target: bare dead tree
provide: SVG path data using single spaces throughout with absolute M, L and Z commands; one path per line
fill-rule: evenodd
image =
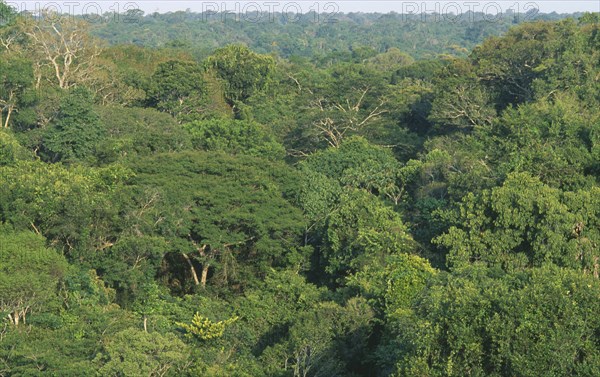
M 24 33 L 30 40 L 36 79 L 36 85 L 38 89 L 43 79 L 58 85 L 62 89 L 68 89 L 80 83 L 92 80 L 95 72 L 98 68 L 96 61 L 101 52 L 99 44 L 89 36 L 87 23 L 68 16 L 59 15 L 55 13 L 45 12 L 37 18 L 29 18 L 25 20 Z
M 321 136 L 324 137 L 328 144 L 335 148 L 339 147 L 343 139 L 351 132 L 357 132 L 363 129 L 387 111 L 381 108 L 385 104 L 385 100 L 381 99 L 378 105 L 365 114 L 362 110 L 365 97 L 371 89 L 367 87 L 360 90 L 360 95 L 356 101 L 352 101 L 347 97 L 345 103 L 335 102 L 328 102 L 325 98 L 320 98 L 312 102 L 313 106 L 317 107 L 325 116 L 319 118 L 313 125 Z

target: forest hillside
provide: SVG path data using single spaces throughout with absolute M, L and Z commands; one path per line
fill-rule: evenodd
M 94 24 L 84 18 L 46 13 L 34 18 L 0 3 L 0 376 L 569 376 L 600 376 L 600 14 L 536 15 L 530 19 L 503 18 L 496 23 L 399 21 L 399 15 L 347 14 L 334 24 L 193 22 L 201 15 L 188 12 L 147 15 L 127 13 L 139 23 Z

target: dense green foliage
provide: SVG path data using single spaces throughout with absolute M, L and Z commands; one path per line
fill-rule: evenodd
M 290 4 L 287 10 L 282 12 L 282 7 L 289 4 L 273 4 L 275 12 L 267 12 L 268 3 L 256 3 L 265 13 L 253 13 L 256 8 L 248 5 L 248 12 L 236 15 L 233 4 L 218 4 L 223 13 L 180 11 L 163 14 L 155 13 L 131 12 L 120 19 L 109 13 L 102 18 L 93 17 L 93 33 L 113 44 L 133 44 L 151 47 L 173 47 L 188 50 L 199 56 L 208 56 L 214 48 L 234 44 L 246 44 L 253 50 L 263 54 L 274 53 L 283 57 L 300 56 L 327 62 L 370 58 L 372 54 L 397 48 L 416 58 L 431 58 L 441 54 L 465 56 L 475 46 L 488 37 L 502 34 L 515 24 L 537 20 L 558 20 L 568 15 L 550 14 L 507 12 L 497 15 L 492 13 L 494 8 L 490 8 L 487 13 L 478 12 L 455 15 L 442 12 L 440 4 L 437 14 L 419 14 L 343 13 L 336 11 L 335 4 L 321 4 L 321 15 L 311 12 L 300 14 L 294 4 Z M 316 10 L 317 4 L 304 3 L 299 6 L 305 11 Z M 428 10 L 437 9 L 431 3 Z M 207 5 L 208 10 L 217 3 Z
M 219 22 L 220 14 L 202 22 L 190 11 L 144 16 L 132 11 L 122 16 L 138 23 L 91 24 L 76 18 L 47 14 L 37 19 L 12 13 L 0 2 L 0 336 L 0 376 L 465 376 L 600 376 L 600 16 L 592 13 L 569 18 L 552 15 L 503 16 L 491 24 L 476 14 L 470 22 L 429 21 L 397 15 L 343 14 L 339 23 L 286 22 L 280 13 L 272 23 Z M 92 35 L 110 40 L 108 46 Z

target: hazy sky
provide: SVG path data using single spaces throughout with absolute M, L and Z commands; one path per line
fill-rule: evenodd
M 415 6 L 428 10 L 433 10 L 437 7 L 449 9 L 458 6 L 467 10 L 470 6 L 479 11 L 485 7 L 490 11 L 494 8 L 503 9 L 519 7 L 523 9 L 528 6 L 534 5 L 544 12 L 563 12 L 568 13 L 578 11 L 600 11 L 600 0 L 578 1 L 561 0 L 527 1 L 433 1 L 410 1 L 378 0 L 374 1 L 364 0 L 320 1 L 266 1 L 211 1 L 139 1 L 138 5 L 153 12 L 156 8 L 160 11 L 171 10 L 184 10 L 188 8 L 195 11 L 210 7 L 209 3 L 216 4 L 221 8 L 228 6 L 227 10 L 233 10 L 236 4 L 241 8 L 245 6 L 250 7 L 249 3 L 253 3 L 267 10 L 271 2 L 276 9 L 285 7 L 291 11 L 297 3 L 303 11 L 309 11 L 311 7 L 316 8 L 316 3 L 322 8 L 328 4 L 336 6 L 343 12 L 384 12 L 395 11 L 400 13 L 404 10 L 409 11 Z
M 600 12 L 600 0 L 572 1 L 565 0 L 519 1 L 473 1 L 469 0 L 459 1 L 395 1 L 391 0 L 383 1 L 379 0 L 373 1 L 363 0 L 321 1 L 308 0 L 282 1 L 271 0 L 253 1 L 174 1 L 162 0 L 120 1 L 112 0 L 78 1 L 71 0 L 55 1 L 38 1 L 4 0 L 20 10 L 35 11 L 36 7 L 58 7 L 66 13 L 73 10 L 80 15 L 84 9 L 89 13 L 120 11 L 124 9 L 137 8 L 141 9 L 147 13 L 175 11 L 188 9 L 199 12 L 207 9 L 232 12 L 239 11 L 268 10 L 295 12 L 300 11 L 304 13 L 313 10 L 318 10 L 322 12 L 378 12 L 419 13 L 423 11 L 431 11 L 459 13 L 472 10 L 495 14 L 512 9 L 520 12 L 524 12 L 533 7 L 545 13 L 551 12 L 568 13 L 579 11 L 589 11 Z

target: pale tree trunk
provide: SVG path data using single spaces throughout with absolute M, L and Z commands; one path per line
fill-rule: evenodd
M 187 254 L 183 253 L 183 256 L 187 262 L 190 268 L 190 271 L 194 280 L 195 284 L 195 285 L 199 285 L 200 283 L 195 269 L 192 262 Z
M 26 324 L 26 317 L 27 313 L 31 310 L 31 303 L 26 302 L 22 299 L 14 302 L 0 302 L 0 311 L 7 313 L 5 318 L 7 318 L 9 323 L 15 326 L 19 326 L 20 323 Z M 33 295 L 29 298 L 33 299 Z
M 209 245 L 204 245 L 200 246 L 193 240 L 190 235 L 191 242 L 193 243 L 202 259 L 202 268 L 200 281 L 199 282 L 194 270 L 194 279 L 196 285 L 201 285 L 203 289 L 206 288 L 208 273 L 211 264 L 207 262 L 207 258 L 206 249 Z M 191 260 L 187 263 L 191 264 Z
M 42 78 L 42 65 L 39 61 L 34 67 L 35 85 L 35 89 L 38 90 L 40 89 Z
M 207 281 L 208 273 L 210 266 L 206 259 L 206 251 L 207 245 L 203 245 L 203 246 L 197 248 L 200 255 L 203 259 L 201 277 L 201 285 L 204 290 L 205 290 Z
M 205 288 L 206 286 L 207 278 L 210 265 L 209 263 L 205 262 L 204 264 L 203 262 L 201 277 L 201 284 L 202 288 Z
M 12 114 L 14 110 L 14 106 L 13 105 L 9 105 L 7 109 L 7 116 L 4 123 L 4 127 L 5 129 L 8 128 L 9 122 Z
M 8 125 L 12 114 L 16 107 L 14 100 L 15 93 L 12 91 L 10 91 L 9 96 L 7 100 L 0 100 L 0 104 L 4 105 L 4 106 L 0 111 L 0 125 L 4 128 L 8 128 Z M 2 111 L 3 111 L 5 110 L 7 111 L 7 115 L 6 119 L 2 122 Z
M 147 321 L 148 319 L 146 315 L 145 314 L 143 318 L 143 322 L 144 332 L 148 333 L 147 332 Z

